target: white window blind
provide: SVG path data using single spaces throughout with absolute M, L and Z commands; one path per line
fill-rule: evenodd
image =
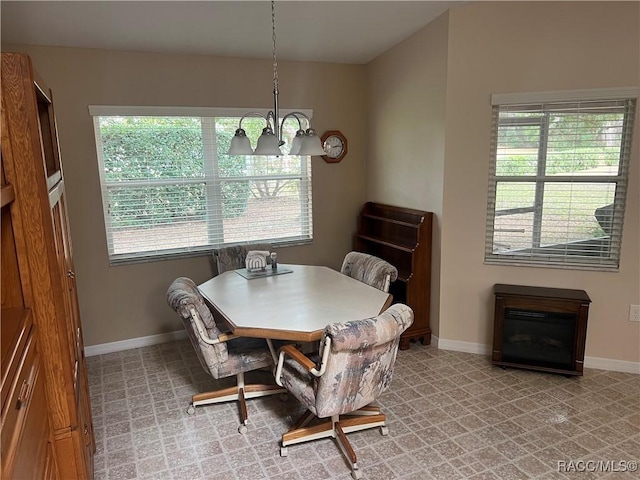
M 169 256 L 199 254 L 224 245 L 252 242 L 267 242 L 275 245 L 309 242 L 312 238 L 311 157 L 289 156 L 227 156 L 226 152 L 243 111 L 214 109 L 91 106 L 90 111 L 94 121 L 108 250 L 111 264 L 148 260 Z M 262 119 L 249 117 L 242 122 L 248 136 L 255 141 L 265 125 Z M 295 122 L 285 126 L 284 138 L 289 144 L 299 125 Z
M 560 91 L 550 95 L 541 95 L 537 102 L 535 93 L 519 102 L 516 95 L 495 96 L 493 100 L 491 147 L 486 233 L 485 262 L 491 264 L 533 265 L 571 268 L 618 269 L 619 263 L 636 98 L 604 94 L 600 100 L 596 95 L 567 94 L 564 102 Z

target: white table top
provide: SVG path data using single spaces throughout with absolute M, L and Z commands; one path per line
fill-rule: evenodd
M 330 323 L 364 319 L 376 316 L 392 302 L 390 295 L 329 268 L 320 266 L 280 265 L 292 269 L 292 273 L 248 280 L 235 271 L 228 271 L 205 282 L 198 287 L 207 302 L 230 327 L 235 334 L 255 337 L 299 341 L 311 341 L 320 339 L 325 326 Z

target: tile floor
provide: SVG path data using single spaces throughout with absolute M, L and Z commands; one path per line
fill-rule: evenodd
M 640 460 L 640 375 L 588 369 L 583 377 L 567 377 L 512 369 L 504 370 L 491 366 L 488 357 L 440 350 L 413 343 L 409 350 L 399 352 L 392 387 L 379 401 L 388 417 L 389 435 L 382 437 L 377 429 L 349 434 L 365 479 L 472 479 L 639 478 L 616 462 Z M 187 340 L 87 358 L 97 451 L 95 458 L 95 479 L 305 479 L 352 478 L 337 445 L 330 439 L 289 447 L 289 457 L 279 457 L 279 437 L 303 411 L 294 398 L 283 401 L 274 396 L 249 401 L 249 431 L 244 435 L 237 433 L 238 419 L 236 403 L 199 407 L 194 417 L 185 414 L 191 394 L 222 387 L 204 372 Z M 570 472 L 574 469 L 598 466 L 577 460 L 611 461 L 608 472 Z M 558 461 L 565 461 L 567 473 L 558 471 Z

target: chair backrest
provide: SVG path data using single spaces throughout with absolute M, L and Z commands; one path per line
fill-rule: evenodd
M 326 325 L 321 346 L 327 337 L 331 337 L 331 346 L 324 374 L 316 380 L 315 404 L 317 415 L 322 418 L 351 412 L 371 403 L 390 386 L 401 334 L 413 323 L 414 314 L 411 308 L 403 304 L 394 304 L 377 317 L 355 321 Z
M 213 255 L 217 266 L 218 274 L 245 267 L 245 260 L 248 252 L 253 250 L 262 251 L 271 251 L 272 247 L 269 243 L 265 243 L 263 244 L 246 244 L 220 248 L 213 251 Z
M 386 261 L 375 256 L 366 253 L 351 251 L 345 257 L 341 269 L 341 273 L 351 277 L 385 292 L 389 291 L 390 283 L 396 280 L 398 275 L 397 268 Z
M 226 343 L 211 345 L 203 341 L 198 331 L 198 327 L 191 312 L 195 311 L 202 323 L 210 339 L 216 339 L 220 334 L 211 312 L 205 303 L 194 282 L 186 277 L 180 277 L 171 284 L 167 292 L 167 300 L 169 304 L 181 317 L 190 340 L 204 369 L 217 378 L 218 366 L 228 360 L 228 353 Z

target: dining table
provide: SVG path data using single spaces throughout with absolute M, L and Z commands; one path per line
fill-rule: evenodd
M 197 286 L 217 321 L 225 324 L 233 334 L 245 337 L 266 338 L 275 358 L 275 353 L 271 340 L 282 340 L 296 342 L 313 342 L 321 339 L 325 326 L 332 323 L 352 321 L 375 317 L 388 308 L 392 301 L 391 295 L 325 266 L 278 264 L 277 271 L 272 271 L 269 266 L 262 272 L 249 272 L 245 269 L 230 270 L 212 278 Z

